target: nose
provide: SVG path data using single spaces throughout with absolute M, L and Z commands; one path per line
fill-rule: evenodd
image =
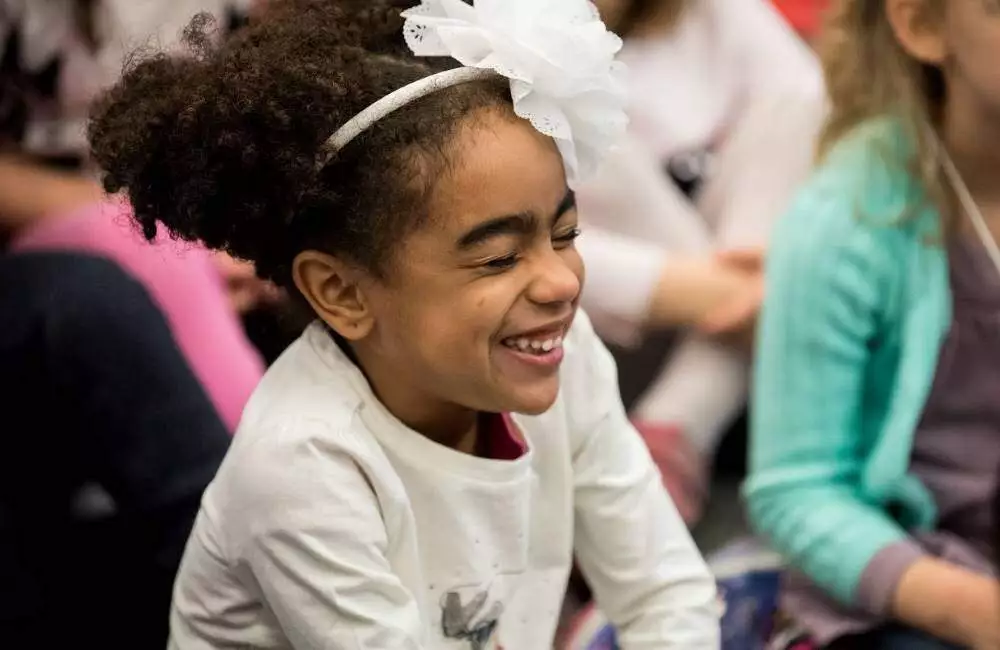
M 540 305 L 549 305 L 563 303 L 573 303 L 578 297 L 581 290 L 581 282 L 582 264 L 573 265 L 555 250 L 549 250 L 543 255 L 536 267 L 534 277 L 528 290 L 528 296 L 531 301 Z

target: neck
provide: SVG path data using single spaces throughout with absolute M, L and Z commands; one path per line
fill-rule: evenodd
M 440 400 L 427 392 L 419 381 L 411 381 L 400 373 L 396 364 L 388 363 L 377 355 L 355 348 L 356 363 L 361 368 L 379 401 L 399 420 L 409 428 L 441 445 L 469 454 L 475 453 L 478 436 L 478 412 L 466 407 Z
M 944 112 L 942 127 L 942 140 L 971 194 L 983 206 L 1000 206 L 1000 116 L 990 115 L 988 111 L 973 102 L 961 102 L 952 100 Z

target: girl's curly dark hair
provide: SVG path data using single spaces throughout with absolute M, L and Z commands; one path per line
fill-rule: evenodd
M 156 235 L 160 223 L 172 234 L 256 263 L 259 275 L 291 289 L 291 262 L 300 251 L 313 248 L 342 255 L 380 274 L 395 240 L 421 219 L 429 185 L 447 166 L 448 143 L 464 119 L 484 108 L 511 112 L 507 84 L 500 78 L 468 83 L 431 94 L 391 114 L 354 140 L 321 169 L 316 168 L 322 144 L 339 126 L 379 98 L 446 65 L 413 57 L 403 43 L 400 10 L 414 0 L 273 0 L 262 16 L 232 37 L 220 42 L 209 19 L 199 16 L 187 27 L 185 55 L 162 53 L 140 59 L 128 67 L 122 79 L 96 104 L 89 129 L 93 157 L 104 171 L 104 186 L 109 193 L 126 192 L 134 208 L 134 217 L 148 239 Z

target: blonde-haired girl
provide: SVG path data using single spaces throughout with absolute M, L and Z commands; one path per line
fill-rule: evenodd
M 832 109 L 822 143 L 822 163 L 774 234 L 767 276 L 768 298 L 762 317 L 754 391 L 751 472 L 746 491 L 752 521 L 797 568 L 785 594 L 785 604 L 822 646 L 858 648 L 1000 648 L 1000 595 L 990 568 L 994 550 L 990 503 L 1000 451 L 1000 258 L 996 243 L 1000 225 L 1000 3 L 993 0 L 839 0 L 822 48 Z

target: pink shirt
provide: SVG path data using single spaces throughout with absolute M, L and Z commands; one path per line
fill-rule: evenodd
M 230 431 L 235 431 L 244 406 L 265 371 L 263 361 L 246 336 L 238 317 L 230 307 L 223 280 L 207 251 L 194 245 L 162 237 L 152 244 L 145 241 L 130 219 L 127 205 L 110 201 L 85 207 L 62 216 L 45 219 L 19 235 L 12 245 L 13 250 L 64 250 L 96 254 L 110 259 L 143 285 L 165 315 L 180 349 L 216 407 L 222 419 Z

